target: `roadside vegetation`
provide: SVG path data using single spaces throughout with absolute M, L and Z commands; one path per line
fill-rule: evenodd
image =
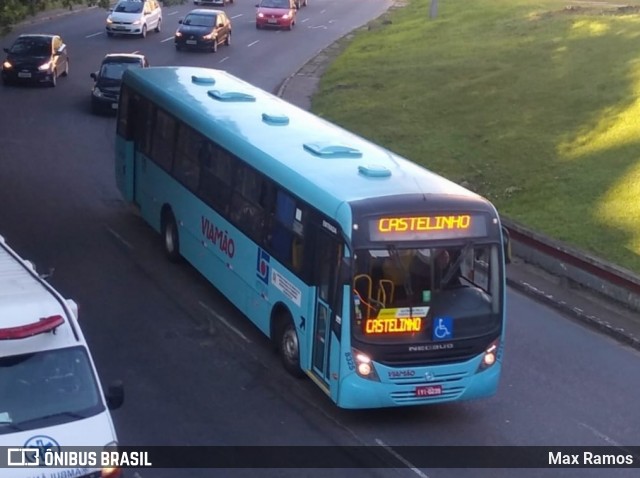
M 503 216 L 640 274 L 640 24 L 640 2 L 575 2 L 567 0 L 440 0 L 437 18 L 429 19 L 430 0 L 408 0 L 405 5 L 393 9 L 344 42 L 346 48 L 325 74 L 312 103 L 312 110 L 491 199 Z
M 11 30 L 12 26 L 42 11 L 60 8 L 65 8 L 72 9 L 78 6 L 97 6 L 107 9 L 116 1 L 110 0 L 0 0 L 0 34 L 6 34 Z M 165 0 L 162 2 L 165 6 L 185 3 L 186 0 Z

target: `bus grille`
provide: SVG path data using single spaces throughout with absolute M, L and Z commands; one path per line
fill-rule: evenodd
M 410 377 L 390 377 L 389 379 L 392 383 L 406 385 L 428 385 L 434 383 L 449 383 L 456 382 L 463 379 L 469 375 L 469 372 L 465 371 L 449 373 L 434 373 L 433 378 L 427 382 L 424 375 L 420 374 Z

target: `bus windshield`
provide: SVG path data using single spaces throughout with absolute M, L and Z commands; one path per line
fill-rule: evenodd
M 458 246 L 434 248 L 397 248 L 393 246 L 377 249 L 357 250 L 355 256 L 356 270 L 354 280 L 354 333 L 361 339 L 397 338 L 430 339 L 427 323 L 433 322 L 433 317 L 444 317 L 472 323 L 478 318 L 476 325 L 467 327 L 466 339 L 476 333 L 483 333 L 484 325 L 490 327 L 499 320 L 501 309 L 501 277 L 499 263 L 499 245 L 477 245 L 469 242 Z M 461 338 L 463 334 L 456 334 L 456 338 Z

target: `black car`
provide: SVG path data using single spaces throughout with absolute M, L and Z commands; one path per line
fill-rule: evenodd
M 184 19 L 179 20 L 180 25 L 175 34 L 175 46 L 177 50 L 188 48 L 206 49 L 215 52 L 220 44 L 230 45 L 232 32 L 231 21 L 223 11 L 206 9 L 198 9 L 190 11 Z
M 149 62 L 144 55 L 140 54 L 116 53 L 118 54 L 107 54 L 102 61 L 99 71 L 89 74 L 94 80 L 91 103 L 93 112 L 96 113 L 103 111 L 115 111 L 118 107 L 120 88 L 124 71 L 130 68 L 144 68 L 149 66 Z
M 23 34 L 18 37 L 10 48 L 3 48 L 8 54 L 2 66 L 2 80 L 4 84 L 20 81 L 45 83 L 55 87 L 59 76 L 67 76 L 69 72 L 69 60 L 66 46 L 60 36 L 47 34 Z

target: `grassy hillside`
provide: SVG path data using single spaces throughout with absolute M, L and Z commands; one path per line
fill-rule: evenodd
M 633 0 L 632 6 L 618 7 L 612 2 L 563 2 L 556 0 L 440 0 L 438 18 L 428 19 L 430 0 L 411 0 L 401 8 L 396 8 L 357 34 L 324 76 L 312 110 L 474 190 L 492 200 L 503 215 L 549 235 L 640 273 L 640 1 Z

